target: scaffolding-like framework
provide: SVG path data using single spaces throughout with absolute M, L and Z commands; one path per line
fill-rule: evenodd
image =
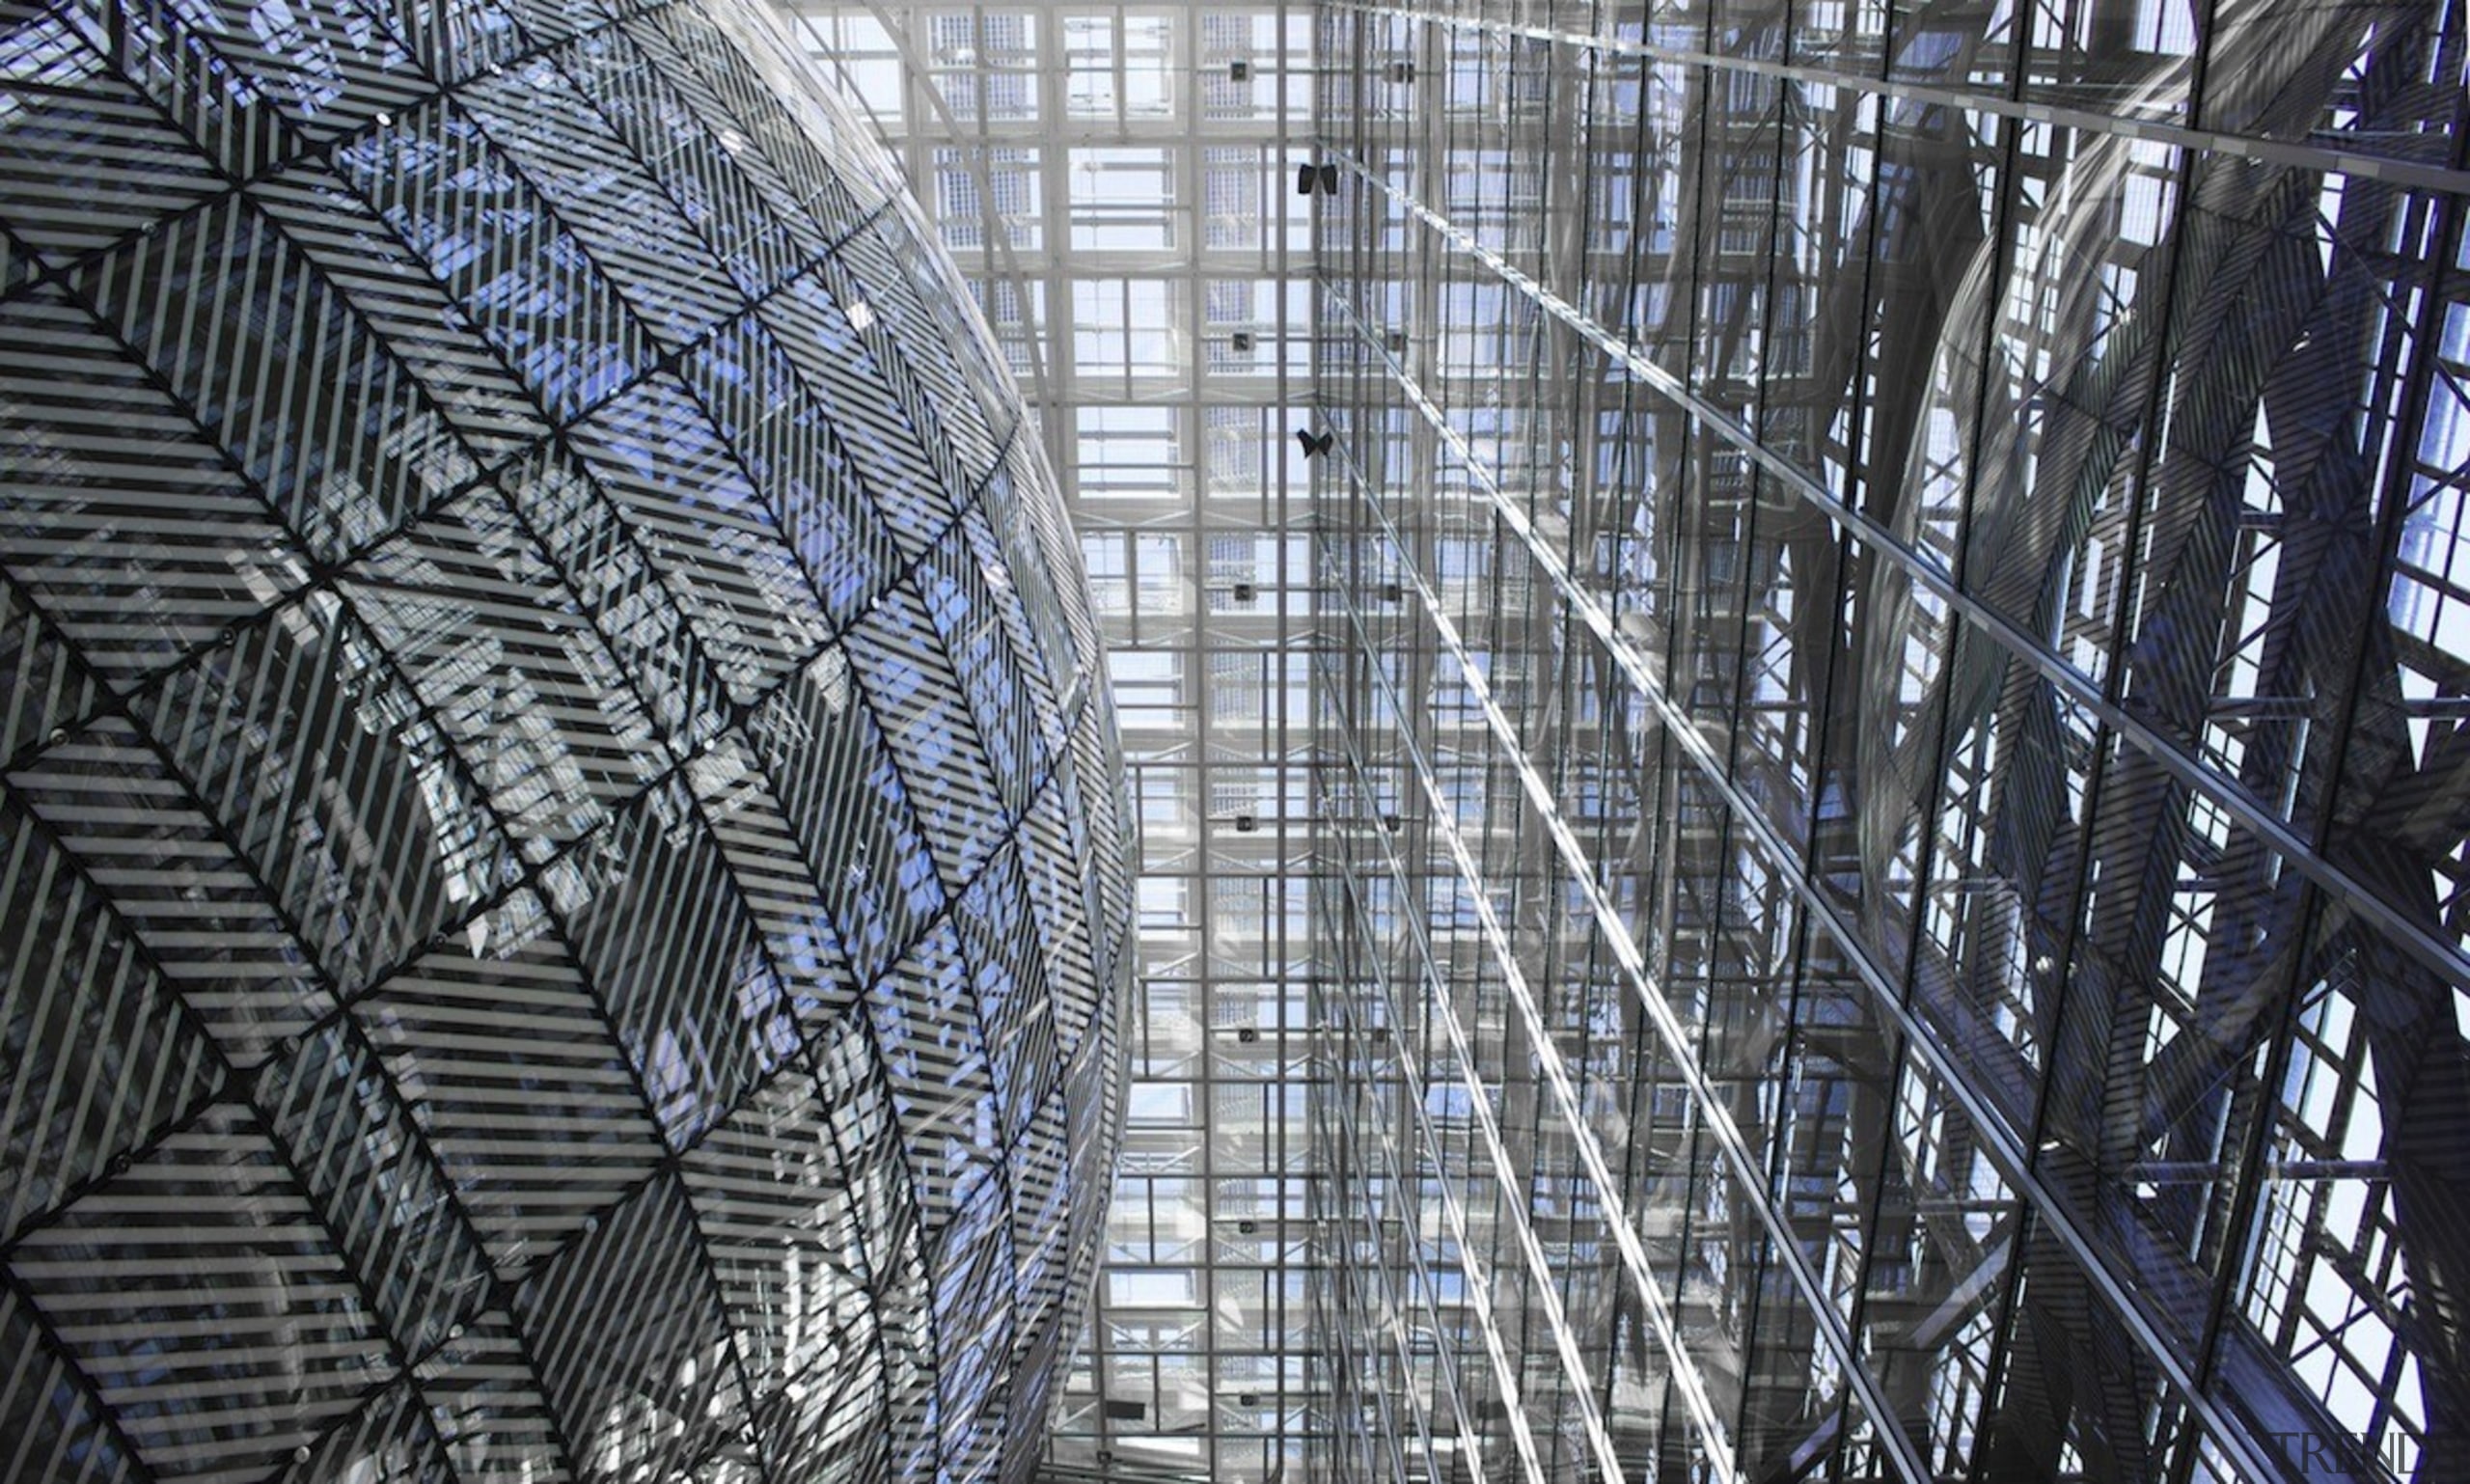
M 1292 429 L 1304 420 L 1310 366 L 1309 201 L 1295 194 L 1296 166 L 1307 157 L 1313 85 L 1311 14 L 1304 4 L 1112 6 L 1040 0 L 988 6 L 794 3 L 788 5 L 811 52 L 876 116 L 1020 374 L 1071 506 L 1106 641 L 1143 841 L 1129 1122 L 1091 1318 L 1048 1458 L 1057 1477 L 1300 1478 L 1305 1439 L 1324 1412 L 1305 1406 L 1308 1139 L 1306 1135 L 1309 675 L 1322 637 L 1309 578 L 1306 467 Z
M 1320 217 L 1317 388 L 1336 441 L 1320 492 L 1319 597 L 1336 638 L 1319 681 L 1321 876 L 1316 1318 L 1333 1431 L 1315 1478 L 2445 1479 L 2470 1477 L 2470 1370 L 2463 1358 L 2470 1160 L 2470 275 L 2464 275 L 2464 21 L 2453 0 L 1645 5 L 1533 3 L 1323 6 L 1318 137 L 1342 180 Z

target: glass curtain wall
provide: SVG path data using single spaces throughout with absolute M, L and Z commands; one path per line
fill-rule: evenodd
M 1296 166 L 1307 156 L 1313 84 L 1311 18 L 1305 6 L 817 5 L 789 7 L 810 49 L 877 118 L 982 303 L 1043 426 L 1075 520 L 1106 639 L 1143 841 L 1128 1128 L 1092 1314 L 1049 1457 L 1057 1470 L 1159 1471 L 1231 1481 L 1301 1476 L 1305 1435 L 1307 1185 L 1313 1173 L 1306 1129 L 1309 673 L 1321 636 L 1303 525 L 1311 496 L 1300 443 L 1309 371 L 1308 201 L 1295 193 Z
M 2470 1478 L 2470 1388 L 2461 1319 L 2470 1271 L 2470 563 L 2462 9 L 2451 0 L 1533 4 L 1322 7 L 1319 129 L 1342 180 L 1319 216 L 1318 383 L 1336 448 L 1323 462 L 1316 573 L 1333 644 L 1318 675 L 1321 989 L 1317 1333 L 1335 1420 L 1316 1478 L 2448 1479 Z

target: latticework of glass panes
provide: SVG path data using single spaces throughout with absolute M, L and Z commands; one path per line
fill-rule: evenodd
M 1078 547 L 999 351 L 879 145 L 825 97 L 778 19 L 747 0 L 378 6 L 10 6 L 0 27 L 0 1477 L 32 1480 L 1020 1479 L 1033 1464 L 1091 1270 L 1122 1112 L 1119 1048 L 1133 905 L 1122 783 Z
M 1308 366 L 1308 201 L 1295 194 L 1312 92 L 1308 10 L 1302 5 L 820 5 L 793 6 L 819 63 L 875 114 L 977 293 L 1049 436 L 1094 587 L 1143 835 L 1130 1122 L 1084 1361 L 1070 1383 L 1052 1455 L 1057 1468 L 1147 1469 L 1231 1481 L 1300 1475 L 1306 1406 L 1304 1007 L 1309 652 L 1320 643 L 1301 526 L 1308 487 L 1300 445 Z
M 1342 187 L 1320 206 L 1319 395 L 1337 438 L 1320 493 L 1324 734 L 1326 1097 L 1314 1122 L 1333 1239 L 1314 1289 L 1338 1433 L 1314 1469 L 1333 1479 L 2449 1480 L 2470 1478 L 2470 244 L 2464 241 L 2465 15 L 2456 0 L 1649 5 L 1325 5 L 1318 124 Z

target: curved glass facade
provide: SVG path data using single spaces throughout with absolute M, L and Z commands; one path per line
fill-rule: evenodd
M 1002 358 L 882 152 L 816 92 L 793 44 L 750 3 L 201 4 L 0 10 L 0 1474 L 54 1480 L 1017 1477 L 1034 1454 L 1087 1282 L 1121 1117 L 1119 1005 L 1133 956 L 1120 761 L 1078 551 Z
M 1336 1439 L 1312 1460 L 1327 1478 L 2125 1480 L 2470 1479 L 2470 291 L 2464 10 L 2455 2 L 1538 4 L 1324 5 L 1321 140 L 1342 187 L 1318 203 L 1322 401 L 1336 440 L 1319 495 L 1322 591 L 1350 644 L 1321 673 L 1324 841 L 1318 1312 Z

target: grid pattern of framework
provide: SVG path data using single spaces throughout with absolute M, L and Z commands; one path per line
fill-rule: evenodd
M 1320 136 L 1344 179 L 1320 222 L 1319 394 L 1335 435 L 1315 553 L 1334 645 L 1317 688 L 1328 864 L 1314 910 L 1324 961 L 1317 1333 L 1336 1435 L 1313 1459 L 1320 1478 L 2452 1479 L 2470 1477 L 2470 245 L 2464 242 L 2464 14 L 2456 0 L 1618 4 L 1554 0 L 1398 7 L 1336 0 L 1322 7 Z
M 1034 1461 L 1093 1262 L 1122 1108 L 1119 1038 L 1133 904 L 1119 767 L 1077 550 L 1007 371 L 896 174 L 753 1 L 232 5 L 10 6 L 0 19 L 0 1476 L 87 1481 L 1021 1478 Z
M 1050 1455 L 1057 1468 L 1166 1471 L 1230 1482 L 1301 1474 L 1305 1429 L 1306 1269 L 1305 1004 L 1309 654 L 1320 641 L 1301 524 L 1309 488 L 1294 428 L 1308 371 L 1307 202 L 1293 190 L 1313 87 L 1308 9 L 1303 5 L 1112 6 L 1052 0 L 971 6 L 795 2 L 816 58 L 875 113 L 975 289 L 1046 428 L 1093 585 L 1141 827 L 1138 998 L 1130 1029 L 1130 1118 L 1090 1323 Z

